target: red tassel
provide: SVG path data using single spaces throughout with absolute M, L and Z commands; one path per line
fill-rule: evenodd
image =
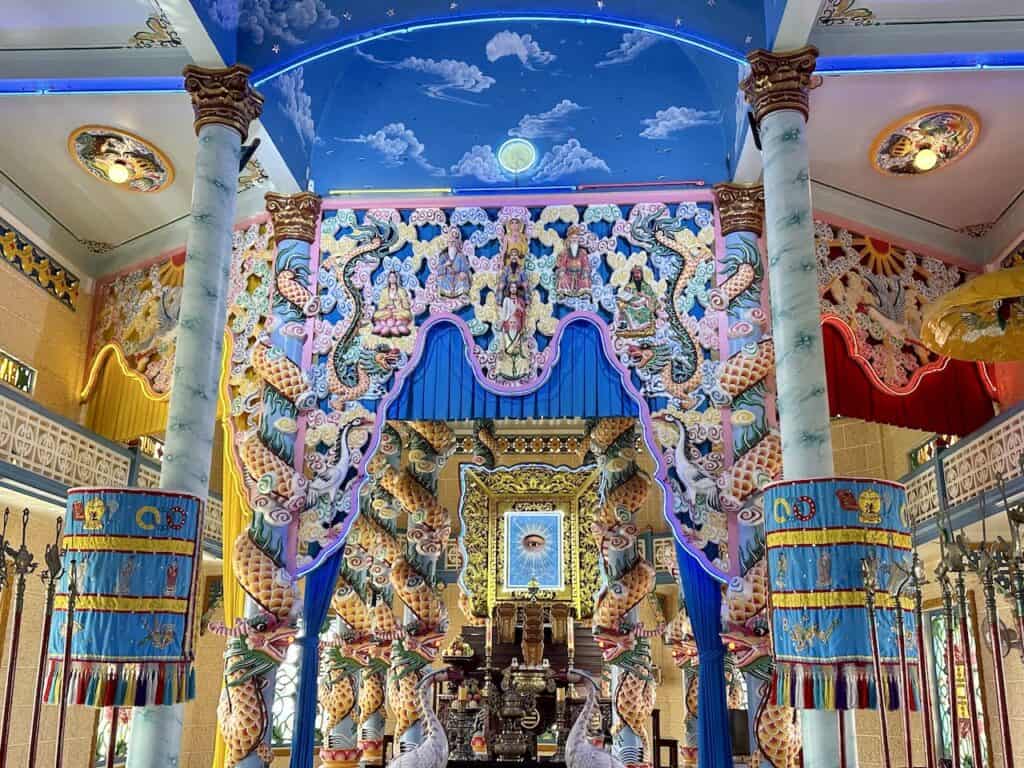
M 159 663 L 157 673 L 157 687 L 155 693 L 155 704 L 160 705 L 164 705 L 165 669 L 165 665 Z

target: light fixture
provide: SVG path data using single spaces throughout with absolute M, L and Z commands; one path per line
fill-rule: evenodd
M 937 153 L 928 146 L 919 150 L 914 157 L 913 164 L 916 169 L 922 172 L 926 172 L 932 170 L 937 164 L 939 159 Z
M 876 170 L 888 176 L 912 177 L 939 171 L 964 157 L 977 142 L 981 131 L 981 120 L 973 110 L 960 105 L 941 105 L 913 113 L 893 122 L 878 134 L 869 152 L 869 160 Z
M 107 177 L 112 182 L 116 184 L 123 184 L 129 180 L 131 176 L 131 172 L 126 163 L 122 160 L 118 160 L 108 165 L 106 171 Z
M 522 138 L 513 138 L 504 142 L 499 148 L 496 154 L 499 165 L 506 171 L 513 175 L 518 175 L 530 169 L 537 160 L 537 151 L 532 143 Z
M 166 155 L 150 142 L 134 134 L 119 128 L 99 125 L 86 125 L 75 129 L 68 138 L 68 151 L 74 161 L 84 170 L 102 182 L 116 185 L 119 189 L 132 192 L 155 193 L 167 188 L 174 180 L 174 169 Z

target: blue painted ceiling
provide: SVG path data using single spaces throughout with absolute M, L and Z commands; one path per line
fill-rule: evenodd
M 539 12 L 532 3 L 448 0 L 435 6 L 421 2 L 343 3 L 339 0 L 192 0 L 224 59 L 253 65 L 258 86 L 267 98 L 262 119 L 300 185 L 312 181 L 316 190 L 378 188 L 450 188 L 598 184 L 703 179 L 710 183 L 730 177 L 745 120 L 737 92 L 742 51 L 764 44 L 765 10 L 761 0 L 710 0 L 679 2 L 562 1 L 558 10 L 575 17 L 534 19 L 480 18 L 480 14 Z M 525 137 L 535 144 L 539 161 L 516 179 L 500 169 L 493 153 L 512 136 Z M 612 13 L 692 39 L 686 42 L 632 28 L 580 22 L 584 15 L 607 22 Z M 462 23 L 399 31 L 406 24 L 441 17 Z

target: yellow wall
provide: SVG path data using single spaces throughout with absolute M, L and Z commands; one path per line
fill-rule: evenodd
M 179 768 L 211 768 L 217 720 L 216 712 L 222 675 L 225 638 L 208 632 L 198 638 L 196 645 L 196 699 L 185 706 L 184 728 Z M 220 574 L 220 562 L 206 564 L 203 577 Z M 212 619 L 219 621 L 223 619 L 223 613 L 218 609 Z M 205 577 L 199 594 L 205 595 Z
M 38 376 L 33 399 L 49 410 L 79 422 L 78 395 L 86 359 L 93 296 L 82 291 L 76 310 L 71 310 L 7 264 L 0 265 L 0 348 L 37 370 Z

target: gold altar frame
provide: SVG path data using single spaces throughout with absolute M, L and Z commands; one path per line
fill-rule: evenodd
M 474 617 L 488 618 L 498 603 L 522 599 L 525 591 L 506 589 L 505 584 L 505 513 L 518 504 L 544 501 L 563 511 L 564 588 L 555 592 L 545 592 L 545 599 L 571 605 L 577 619 L 587 619 L 593 615 L 593 599 L 601 587 L 598 567 L 598 546 L 590 532 L 599 506 L 597 486 L 598 474 L 595 465 L 574 468 L 541 464 L 524 464 L 488 469 L 467 464 L 462 466 L 459 512 L 461 526 L 460 547 L 465 565 L 459 578 L 460 587 L 469 597 Z

